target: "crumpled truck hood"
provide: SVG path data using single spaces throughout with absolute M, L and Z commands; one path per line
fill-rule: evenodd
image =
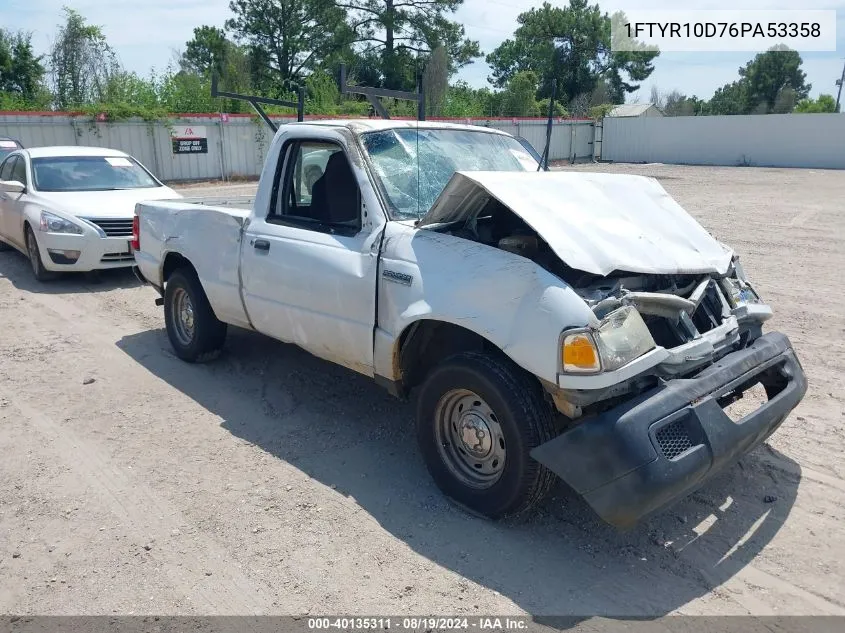
M 713 237 L 670 196 L 654 178 L 631 175 L 577 172 L 507 172 L 464 171 L 455 173 L 428 213 L 423 217 L 418 226 L 473 219 L 481 210 L 491 195 L 520 217 L 545 240 L 558 257 L 571 268 L 603 276 L 615 271 L 652 274 L 683 274 L 726 273 L 732 258 L 732 251 Z

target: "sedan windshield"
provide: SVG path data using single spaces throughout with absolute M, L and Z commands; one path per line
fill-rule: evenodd
M 456 171 L 536 171 L 539 165 L 513 137 L 482 131 L 402 128 L 362 134 L 362 140 L 380 186 L 389 203 L 392 213 L 397 219 L 420 218 L 428 212 Z
M 132 158 L 116 156 L 74 156 L 65 157 L 34 158 L 31 162 L 36 190 L 47 192 L 66 192 L 103 191 L 160 187 L 161 186 L 146 170 Z

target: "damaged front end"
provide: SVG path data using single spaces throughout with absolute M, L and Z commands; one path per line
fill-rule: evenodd
M 807 381 L 787 336 L 776 332 L 762 334 L 762 324 L 773 314 L 749 284 L 736 257 L 725 274 L 690 276 L 615 275 L 579 285 L 577 292 L 589 304 L 600 324 L 589 331 L 600 334 L 603 325 L 625 311 L 636 311 L 651 339 L 643 344 L 644 333 L 638 331 L 628 349 L 646 351 L 619 368 L 587 374 L 570 371 L 564 360 L 557 388 L 549 389 L 558 409 L 567 417 L 563 433 L 533 450 L 531 456 L 565 480 L 606 522 L 623 529 L 692 492 L 712 475 L 758 446 L 778 428 L 806 393 Z M 736 420 L 726 408 L 757 384 L 762 386 L 767 400 L 752 412 Z M 594 339 L 601 350 L 601 338 Z
M 600 325 L 592 329 L 597 332 L 612 318 L 627 309 L 636 311 L 647 329 L 649 340 L 643 343 L 641 333 L 635 343 L 628 345 L 634 352 L 629 365 L 602 367 L 589 376 L 582 371 L 568 371 L 564 366 L 558 378 L 558 389 L 554 396 L 557 403 L 567 402 L 566 413 L 572 419 L 580 417 L 584 408 L 604 401 L 606 407 L 620 396 L 639 392 L 656 385 L 659 381 L 688 376 L 728 354 L 746 347 L 762 335 L 762 324 L 772 316 L 772 309 L 763 303 L 746 278 L 738 259 L 734 258 L 726 274 L 688 275 L 650 275 L 623 273 L 592 279 L 583 274 L 574 282 L 574 289 L 591 308 Z
M 763 333 L 763 325 L 773 314 L 750 285 L 736 256 L 701 227 L 653 179 L 607 174 L 500 174 L 457 173 L 420 226 L 478 242 L 525 257 L 565 282 L 592 311 L 593 319 L 564 327 L 558 342 L 559 358 L 556 378 L 541 380 L 559 413 L 559 435 L 532 450 L 531 456 L 562 478 L 608 523 L 623 529 L 691 492 L 713 474 L 750 451 L 773 433 L 805 395 L 808 381 L 787 337 L 777 332 Z M 767 400 L 753 411 L 738 418 L 725 409 L 759 384 Z M 569 315 L 560 314 L 562 323 L 571 323 Z
M 626 313 L 638 315 L 644 327 L 630 329 L 634 334 L 627 347 L 640 355 L 621 367 L 586 375 L 567 367 L 565 346 L 558 387 L 549 390 L 558 408 L 567 418 L 564 432 L 533 450 L 531 456 L 561 477 L 586 500 L 603 519 L 619 528 L 626 528 L 693 491 L 709 477 L 755 448 L 775 431 L 804 396 L 808 385 L 802 368 L 787 337 L 777 332 L 762 334 L 762 325 L 772 314 L 748 282 L 736 258 L 726 273 L 693 276 L 616 275 L 579 286 L 578 293 L 590 306 L 601 325 L 589 329 L 603 358 L 601 332 L 605 324 Z M 755 385 L 762 385 L 767 400 L 753 412 L 737 419 L 726 409 Z

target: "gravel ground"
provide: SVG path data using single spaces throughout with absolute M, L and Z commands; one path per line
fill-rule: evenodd
M 492 523 L 473 518 L 444 501 L 427 476 L 412 433 L 413 404 L 395 401 L 366 379 L 258 335 L 235 331 L 220 361 L 199 367 L 183 364 L 171 354 L 153 289 L 141 287 L 127 271 L 104 275 L 100 282 L 73 276 L 45 285 L 35 284 L 23 255 L 0 253 L 0 614 L 552 614 L 556 615 L 769 614 L 845 614 L 845 483 L 844 444 L 845 329 L 840 273 L 845 265 L 845 179 L 841 171 L 601 165 L 576 167 L 653 175 L 719 239 L 736 247 L 758 289 L 777 311 L 770 325 L 791 336 L 810 379 L 807 398 L 770 441 L 688 499 L 625 534 L 602 524 L 584 503 L 560 486 L 540 510 L 524 520 Z M 228 189 L 191 187 L 188 195 L 219 195 Z M 250 194 L 253 185 L 237 185 L 236 194 Z

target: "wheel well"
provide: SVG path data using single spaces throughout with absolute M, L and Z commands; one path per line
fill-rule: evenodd
M 444 359 L 458 353 L 472 351 L 490 351 L 500 354 L 498 347 L 480 335 L 463 327 L 446 322 L 431 320 L 419 320 L 410 325 L 403 331 L 399 341 L 399 350 L 396 357 L 400 388 L 405 395 L 421 383 L 429 372 Z
M 195 272 L 195 269 L 189 260 L 180 254 L 175 252 L 171 252 L 166 255 L 162 268 L 162 284 L 164 284 L 172 274 L 174 272 L 178 269 L 186 266 Z

